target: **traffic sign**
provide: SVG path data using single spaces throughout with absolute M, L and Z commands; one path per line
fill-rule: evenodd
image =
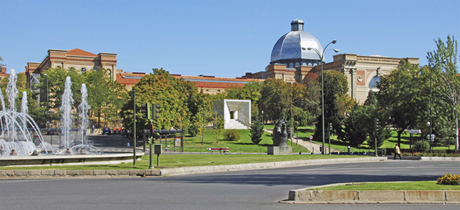
M 313 135 L 310 135 L 309 139 L 312 140 L 313 139 Z

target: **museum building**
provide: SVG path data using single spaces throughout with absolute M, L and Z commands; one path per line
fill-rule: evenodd
M 222 78 L 211 76 L 185 76 L 177 74 L 170 75 L 195 83 L 199 91 L 208 94 L 222 93 L 230 87 L 242 87 L 249 82 L 260 82 L 268 78 L 277 78 L 289 83 L 303 83 L 309 78 L 317 78 L 321 71 L 321 57 L 323 49 L 319 41 L 312 35 L 304 30 L 305 23 L 301 19 L 296 19 L 291 22 L 291 31 L 285 34 L 279 38 L 272 49 L 270 62 L 263 72 L 247 73 L 243 77 L 231 78 Z M 45 69 L 59 67 L 80 72 L 102 68 L 107 69 L 110 77 L 130 90 L 147 73 L 135 72 L 125 72 L 117 68 L 117 53 L 103 53 L 95 54 L 77 48 L 70 50 L 48 50 L 48 54 L 41 63 L 27 62 L 25 74 L 30 85 L 37 84 Z M 378 56 L 368 56 L 346 53 L 333 55 L 333 61 L 329 63 L 324 63 L 324 70 L 332 70 L 343 73 L 348 80 L 349 94 L 353 99 L 360 103 L 365 101 L 370 90 L 376 90 L 376 83 L 382 75 L 389 74 L 405 61 L 415 65 L 419 64 L 419 58 L 398 58 Z
M 321 59 L 319 55 L 323 55 L 323 48 L 316 38 L 309 33 L 304 31 L 304 21 L 296 19 L 291 22 L 291 31 L 282 36 L 278 40 L 275 44 L 272 51 L 270 64 L 266 67 L 264 71 L 253 73 L 246 73 L 242 78 L 264 79 L 271 78 L 281 79 L 286 82 L 292 83 L 296 82 L 303 83 L 310 77 L 314 78 L 321 74 Z M 333 62 L 324 64 L 324 70 L 334 70 L 343 73 L 348 80 L 349 94 L 353 99 L 360 103 L 364 103 L 370 90 L 376 90 L 376 82 L 380 80 L 380 76 L 388 74 L 402 64 L 402 59 L 414 65 L 419 65 L 419 58 L 397 58 L 377 56 L 366 56 L 346 53 L 333 55 Z

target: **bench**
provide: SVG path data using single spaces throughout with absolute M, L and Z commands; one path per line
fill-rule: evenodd
M 229 151 L 229 148 L 207 148 L 208 151 L 218 151 L 222 152 L 223 151 L 225 153 Z

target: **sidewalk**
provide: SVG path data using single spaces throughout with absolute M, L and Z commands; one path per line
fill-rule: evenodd
M 314 142 L 310 143 L 310 140 L 306 138 L 298 138 L 298 141 L 295 137 L 293 140 L 293 143 L 297 143 L 302 146 L 303 146 L 309 150 L 314 154 L 321 154 L 321 149 L 320 149 L 322 145 L 318 144 Z M 273 133 L 273 129 L 264 129 L 264 131 L 271 133 Z M 329 149 L 327 145 L 325 145 L 325 152 L 328 153 L 329 153 Z M 339 152 L 341 151 L 331 148 L 331 151 L 334 152 Z

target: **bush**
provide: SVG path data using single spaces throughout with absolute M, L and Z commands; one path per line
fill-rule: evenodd
M 229 141 L 233 141 L 238 140 L 240 139 L 240 135 L 238 131 L 236 130 L 226 130 L 226 132 L 224 134 L 225 139 Z
M 259 144 L 261 140 L 262 142 L 262 137 L 264 133 L 264 126 L 262 122 L 262 121 L 257 118 L 251 126 L 250 133 L 250 135 L 251 139 L 254 144 Z
M 437 179 L 437 184 L 444 185 L 460 185 L 460 174 L 458 175 L 451 175 L 450 173 L 446 173 L 444 176 Z
M 189 128 L 188 129 L 188 133 L 189 133 L 191 137 L 193 137 L 197 136 L 198 132 L 198 126 L 195 124 L 191 124 Z
M 428 142 L 423 140 L 419 140 L 421 141 L 416 141 L 413 146 L 413 149 L 418 152 L 425 152 L 429 151 L 430 146 Z

